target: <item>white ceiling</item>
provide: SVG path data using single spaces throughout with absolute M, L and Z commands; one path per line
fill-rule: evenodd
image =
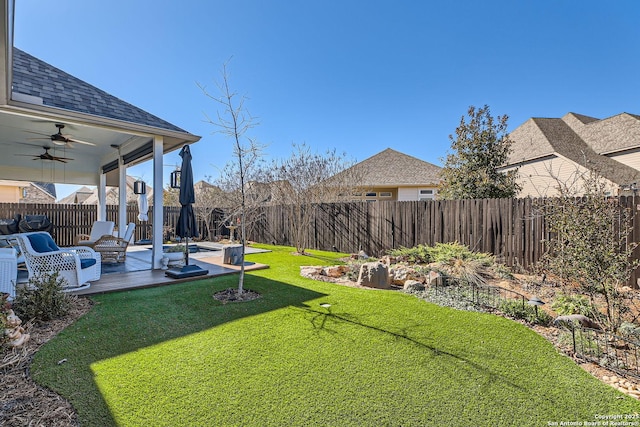
M 0 110 L 0 179 L 62 183 L 85 185 L 98 185 L 101 166 L 117 159 L 118 150 L 114 145 L 119 147 L 122 155 L 139 148 L 153 139 L 153 135 L 124 130 L 116 127 L 99 126 L 66 119 L 62 117 L 43 116 L 37 113 L 29 113 Z M 62 134 L 70 138 L 93 143 L 95 146 L 78 143 L 63 146 L 54 144 L 50 136 L 58 132 L 57 123 L 65 124 Z M 70 158 L 66 163 L 42 160 L 36 157 L 45 152 L 44 147 L 50 147 L 49 153 L 55 156 Z M 164 149 L 165 153 L 180 147 L 185 142 L 171 138 L 165 138 Z M 128 165 L 134 165 L 150 158 L 150 155 Z

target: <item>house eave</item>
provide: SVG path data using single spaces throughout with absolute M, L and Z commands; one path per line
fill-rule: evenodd
M 78 112 L 59 108 L 33 104 L 21 101 L 9 100 L 7 104 L 0 106 L 0 110 L 7 113 L 28 116 L 36 115 L 42 118 L 54 121 L 66 121 L 103 128 L 109 130 L 115 130 L 124 131 L 133 135 L 146 137 L 161 136 L 168 138 L 179 139 L 186 143 L 193 143 L 199 141 L 202 137 L 185 132 L 181 132 L 145 125 Z

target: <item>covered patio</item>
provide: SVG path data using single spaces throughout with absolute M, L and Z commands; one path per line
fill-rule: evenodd
M 126 227 L 126 168 L 151 160 L 153 167 L 152 187 L 156 189 L 151 202 L 153 211 L 149 268 L 157 269 L 161 268 L 163 229 L 163 155 L 198 141 L 200 137 L 109 94 L 13 46 L 13 0 L 0 0 L 0 21 L 3 26 L 0 36 L 0 147 L 0 180 L 31 181 L 96 186 L 98 191 L 97 219 L 106 220 L 106 188 L 111 185 L 119 188 L 118 230 L 123 233 Z
M 71 293 L 77 295 L 89 295 L 167 285 L 210 278 L 237 273 L 240 269 L 240 265 L 227 264 L 223 262 L 222 244 L 216 243 L 202 242 L 197 245 L 202 249 L 189 255 L 189 265 L 196 265 L 207 271 L 206 275 L 176 279 L 166 276 L 164 270 L 150 268 L 151 256 L 150 246 L 135 246 L 127 251 L 126 262 L 103 266 L 103 273 L 99 281 L 92 283 L 91 288 Z M 268 268 L 266 264 L 245 262 L 245 271 L 250 271 Z M 247 254 L 266 252 L 260 249 L 248 247 L 245 249 Z
M 198 251 L 190 254 L 189 259 L 189 264 L 198 266 L 207 271 L 205 275 L 180 279 L 171 278 L 165 275 L 165 270 L 151 268 L 152 245 L 141 245 L 129 246 L 125 262 L 103 264 L 101 277 L 98 281 L 92 282 L 89 288 L 69 293 L 76 295 L 90 295 L 168 285 L 188 281 L 206 279 L 236 273 L 241 269 L 240 265 L 229 264 L 223 262 L 223 243 L 197 242 Z M 265 264 L 249 262 L 245 262 L 245 271 L 250 271 L 268 268 Z M 18 272 L 18 286 L 24 286 L 28 281 L 27 272 L 23 269 Z M 249 247 L 245 248 L 247 254 L 266 252 L 265 250 Z

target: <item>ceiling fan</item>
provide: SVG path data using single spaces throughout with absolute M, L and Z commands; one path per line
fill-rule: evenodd
M 33 160 L 54 161 L 65 163 L 69 160 L 73 160 L 75 159 L 64 157 L 56 156 L 49 153 L 51 147 L 43 146 L 42 148 L 46 151 L 43 153 L 38 155 L 20 154 L 15 155 L 33 157 L 32 161 Z
M 71 138 L 71 135 L 66 135 L 62 134 L 62 129 L 64 129 L 66 125 L 59 123 L 54 124 L 58 128 L 58 132 L 50 135 L 44 134 L 37 132 L 28 131 L 26 132 L 42 135 L 42 137 L 36 138 L 30 138 L 31 140 L 46 139 L 50 139 L 54 145 L 63 145 L 71 148 L 73 143 L 77 143 L 86 145 L 95 146 L 96 144 L 94 143 Z

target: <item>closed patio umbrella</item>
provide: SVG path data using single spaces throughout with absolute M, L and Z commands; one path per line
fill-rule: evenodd
M 176 227 L 176 234 L 180 237 L 186 239 L 185 265 L 179 273 L 173 272 L 170 269 L 166 274 L 172 277 L 187 277 L 207 274 L 208 270 L 204 270 L 197 266 L 189 266 L 189 238 L 195 237 L 199 237 L 196 220 L 192 204 L 195 203 L 195 192 L 193 184 L 193 175 L 191 163 L 192 157 L 189 146 L 185 145 L 181 150 L 179 154 L 182 158 L 182 164 L 180 178 L 180 182 L 179 201 L 181 205 L 180 213 Z

